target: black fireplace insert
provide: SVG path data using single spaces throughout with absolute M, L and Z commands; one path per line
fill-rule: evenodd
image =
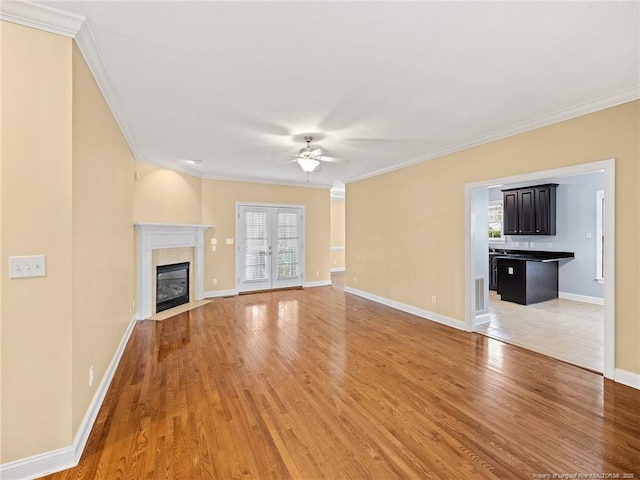
M 156 312 L 160 312 L 189 302 L 189 262 L 158 266 L 156 276 Z

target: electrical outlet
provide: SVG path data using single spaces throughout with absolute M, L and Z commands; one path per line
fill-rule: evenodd
M 536 247 L 535 246 L 535 241 L 534 243 L 533 241 L 529 243 L 529 246 L 532 248 Z
M 436 296 L 434 295 L 432 295 L 431 300 L 432 304 L 436 304 L 437 300 Z
M 524 242 L 524 248 L 529 248 L 529 242 Z
M 552 248 L 552 242 L 547 242 L 547 248 Z
M 515 247 L 519 247 L 519 242 L 512 242 L 512 246 Z
M 216 286 L 217 284 L 217 280 L 215 277 L 213 280 L 213 285 Z
M 354 275 L 353 280 L 354 284 L 357 283 L 357 277 L 355 276 Z
M 316 277 L 319 277 L 320 276 L 320 272 L 318 271 L 316 271 Z
M 92 365 L 89 370 L 89 386 L 92 386 L 94 378 L 94 366 Z
M 215 252 L 217 250 L 217 246 L 215 245 L 211 245 L 211 251 Z

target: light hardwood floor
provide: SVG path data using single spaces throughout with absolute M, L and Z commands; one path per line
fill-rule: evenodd
M 137 323 L 78 467 L 49 477 L 57 479 L 179 478 L 330 479 L 532 478 L 535 474 L 633 474 L 640 479 L 640 391 L 604 379 L 595 373 L 477 334 L 460 331 L 418 318 L 342 292 L 336 275 L 336 286 L 253 294 L 220 300 L 161 322 L 147 321 Z

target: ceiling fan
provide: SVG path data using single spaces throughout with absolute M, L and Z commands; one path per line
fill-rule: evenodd
M 329 151 L 320 147 L 312 146 L 311 143 L 314 137 L 308 135 L 303 138 L 306 141 L 307 145 L 299 150 L 298 154 L 294 154 L 295 159 L 291 161 L 291 163 L 296 162 L 302 169 L 302 170 L 308 174 L 316 170 L 320 166 L 321 162 L 337 163 L 344 164 L 347 162 L 327 155 Z

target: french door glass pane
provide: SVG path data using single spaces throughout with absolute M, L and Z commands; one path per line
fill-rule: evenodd
M 267 212 L 257 212 L 247 211 L 245 214 L 245 263 L 244 267 L 245 271 L 245 281 L 249 282 L 262 281 L 268 280 L 269 276 L 268 265 L 268 241 L 267 218 Z
M 277 276 L 278 280 L 294 278 L 298 277 L 299 273 L 298 252 L 299 236 L 298 213 L 292 213 L 278 212 L 277 245 L 278 267 Z

